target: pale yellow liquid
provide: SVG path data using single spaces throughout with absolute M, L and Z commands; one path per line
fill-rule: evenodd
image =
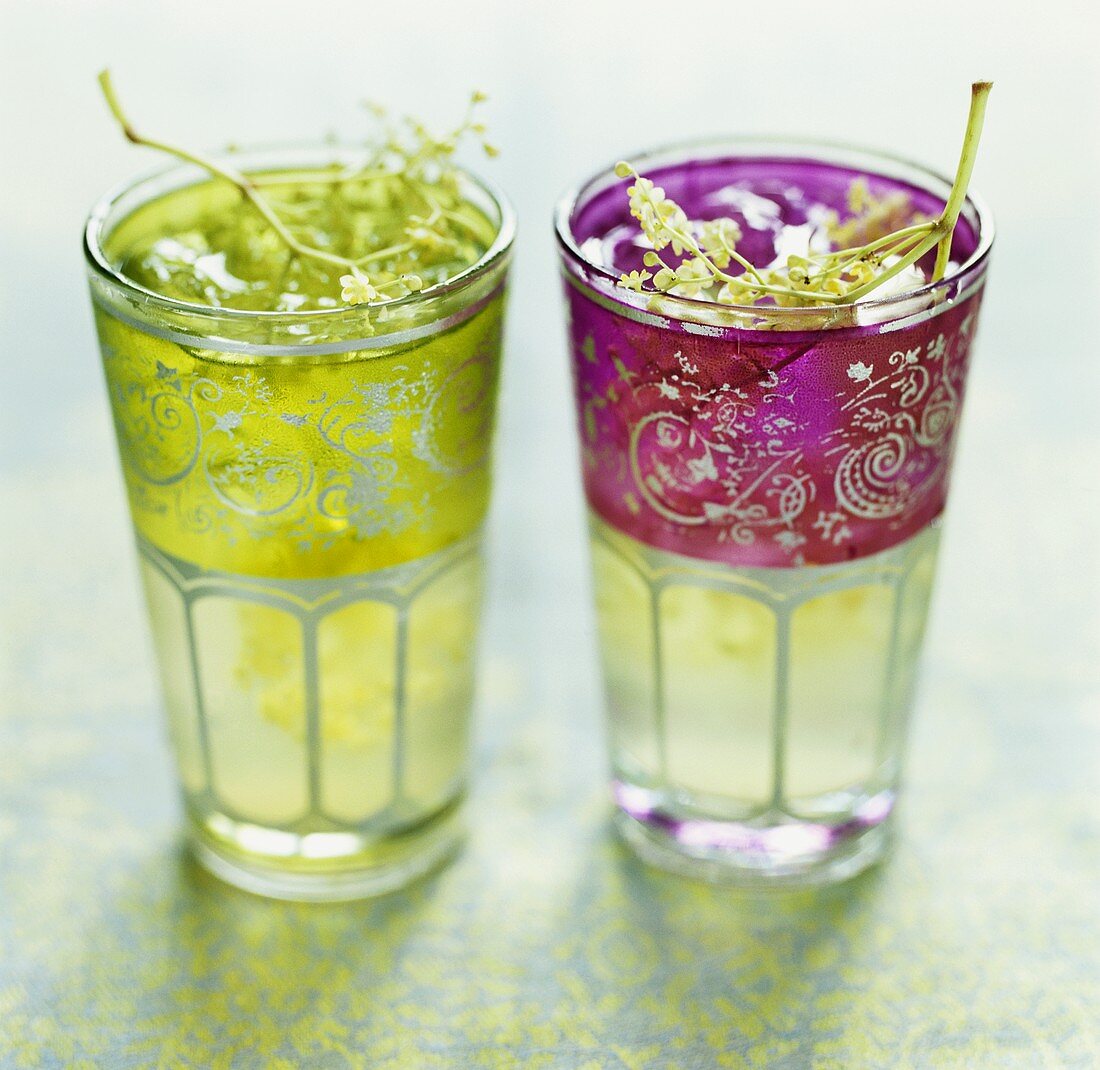
M 732 569 L 653 550 L 594 519 L 592 546 L 596 600 L 612 760 L 619 781 L 667 794 L 673 808 L 719 819 L 749 819 L 762 815 L 842 818 L 853 801 L 895 783 L 934 572 L 938 533 L 933 527 L 883 554 L 843 565 L 787 569 Z
M 481 587 L 480 557 L 474 552 L 458 559 L 403 606 L 368 600 L 356 601 L 310 622 L 286 610 L 217 594 L 201 598 L 188 609 L 177 587 L 148 559 L 142 569 L 169 716 L 169 725 L 185 790 L 198 810 L 218 812 L 235 821 L 278 829 L 295 828 L 299 834 L 356 827 L 386 814 L 393 827 L 443 809 L 461 789 L 473 688 L 473 662 Z M 193 631 L 198 687 L 191 664 L 189 626 Z

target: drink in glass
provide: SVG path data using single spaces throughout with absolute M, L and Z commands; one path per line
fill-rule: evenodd
M 629 216 L 624 180 L 608 169 L 562 200 L 556 216 L 567 302 L 617 824 L 642 857 L 666 867 L 723 880 L 770 883 L 827 881 L 854 873 L 879 856 L 887 841 L 901 778 L 903 755 L 971 346 L 992 238 L 990 215 L 976 198 L 967 200 L 953 237 L 950 268 L 939 282 L 911 271 L 856 304 L 812 307 L 722 305 L 676 289 L 657 295 L 617 284 L 621 276 L 653 264 L 652 247 Z M 786 263 L 844 215 L 853 187 L 918 218 L 943 210 L 950 183 L 912 164 L 875 154 L 826 146 L 759 141 L 694 145 L 652 154 L 636 165 L 694 220 L 734 219 L 741 249 L 752 264 Z
M 455 847 L 464 790 L 482 576 L 482 529 L 490 493 L 490 457 L 506 273 L 514 227 L 511 209 L 493 185 L 458 171 L 457 228 L 468 238 L 426 259 L 418 290 L 386 304 L 384 314 L 341 301 L 340 267 L 293 253 L 230 184 L 191 166 L 178 166 L 110 195 L 93 210 L 86 233 L 89 282 L 172 740 L 196 854 L 211 870 L 244 888 L 286 898 L 339 899 L 386 891 L 427 870 Z M 237 155 L 233 166 L 263 182 L 265 196 L 296 233 L 330 249 L 349 250 L 366 236 L 405 230 L 404 210 L 367 181 L 334 183 L 333 169 L 353 166 L 331 149 Z

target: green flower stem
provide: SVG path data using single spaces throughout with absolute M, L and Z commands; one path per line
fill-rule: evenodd
M 975 82 L 972 86 L 971 102 L 966 131 L 954 182 L 941 218 L 950 227 L 938 246 L 932 281 L 940 281 L 947 268 L 955 225 L 964 203 L 976 158 L 983 126 L 988 97 L 992 87 L 992 82 Z
M 375 284 L 375 289 L 382 293 L 390 288 L 399 287 L 405 290 L 408 285 L 405 280 L 406 276 L 399 276 L 387 282 Z
M 360 267 L 372 262 L 390 257 L 397 256 L 409 251 L 415 247 L 413 242 L 405 242 L 368 254 L 351 262 L 353 266 Z
M 730 258 L 740 264 L 757 280 L 757 284 L 761 286 L 766 285 L 761 274 L 755 266 L 742 255 L 734 250 L 729 248 L 728 244 L 723 242 L 723 246 Z M 711 262 L 709 257 L 703 257 L 709 263 Z
M 382 168 L 357 170 L 350 168 L 342 168 L 338 170 L 334 169 L 329 172 L 280 172 L 276 174 L 257 174 L 249 176 L 249 180 L 254 187 L 276 186 L 288 184 L 340 184 L 353 181 L 364 182 L 382 178 L 394 177 L 392 173 Z
M 918 261 L 940 242 L 949 231 L 941 218 L 936 223 L 928 235 L 892 266 L 868 282 L 849 291 L 845 296 L 846 301 L 853 302 L 882 285 Z
M 933 247 L 937 247 L 936 263 L 931 282 L 942 280 L 948 262 L 954 230 L 965 199 L 978 148 L 988 96 L 993 84 L 988 82 L 977 82 L 972 85 L 971 103 L 962 151 L 953 184 L 943 211 L 926 237 L 897 263 L 870 282 L 849 292 L 848 298 L 853 301 L 877 287 L 926 255 Z
M 903 250 L 910 247 L 935 226 L 935 221 L 910 229 L 910 233 L 904 235 L 902 231 L 895 232 L 858 250 L 846 260 L 837 265 L 826 267 L 827 274 L 834 276 L 842 275 L 855 265 L 873 254 L 882 260 L 897 255 L 903 255 Z
M 221 178 L 237 187 L 291 251 L 299 256 L 312 258 L 352 271 L 356 268 L 354 261 L 304 244 L 293 236 L 250 178 L 238 171 L 203 155 L 165 142 L 143 136 L 135 130 L 123 110 L 114 89 L 109 70 L 103 70 L 97 78 L 109 108 L 129 141 L 164 152 L 201 168 L 213 176 Z
M 130 142 L 158 150 L 199 168 L 236 188 L 281 242 L 288 254 L 283 279 L 296 259 L 306 258 L 336 267 L 340 272 L 341 298 L 349 304 L 366 306 L 422 290 L 425 282 L 418 269 L 458 252 L 464 254 L 467 234 L 488 248 L 496 235 L 489 223 L 464 217 L 452 155 L 465 135 L 476 134 L 488 156 L 496 156 L 497 149 L 484 140 L 485 124 L 473 122 L 475 108 L 487 98 L 481 92 L 472 93 L 463 122 L 445 138 L 435 138 L 418 122 L 407 120 L 415 140 L 411 148 L 393 127 L 387 127 L 386 140 L 351 164 L 335 162 L 316 171 L 303 170 L 247 175 L 230 164 L 138 133 L 123 110 L 108 71 L 100 73 L 99 82 L 109 109 Z M 305 221 L 295 203 L 270 202 L 261 190 L 268 187 L 303 188 L 320 185 L 333 238 L 325 243 L 320 232 L 290 229 Z M 349 207 L 372 215 L 380 206 L 397 228 L 386 222 L 387 238 L 375 238 L 375 244 L 391 243 L 380 249 L 358 247 L 355 232 L 342 233 L 341 224 Z M 420 219 L 409 211 L 423 201 L 429 217 Z M 371 279 L 366 273 L 368 268 L 379 275 Z
M 731 281 L 735 277 L 724 274 L 701 249 L 691 234 L 682 230 L 668 226 L 668 233 L 681 245 L 696 257 L 704 261 L 716 279 L 724 281 Z M 745 258 L 726 246 L 727 250 L 734 259 L 756 278 L 761 286 L 765 285 L 756 267 Z M 643 196 L 655 213 L 659 215 L 659 207 L 646 191 Z M 642 176 L 634 169 L 632 172 L 636 181 Z M 662 259 L 662 266 L 671 269 Z
M 971 104 L 959 163 L 944 209 L 936 219 L 911 224 L 859 246 L 822 253 L 807 253 L 800 261 L 813 269 L 808 272 L 788 261 L 787 278 L 793 281 L 796 266 L 798 279 L 814 289 L 777 285 L 763 279 L 781 277 L 781 268 L 758 269 L 722 239 L 723 254 L 743 267 L 744 274 L 735 277 L 720 269 L 695 239 L 690 223 L 687 230 L 671 224 L 670 219 L 683 217 L 682 210 L 662 195 L 659 202 L 652 196 L 653 185 L 626 161 L 616 165 L 615 174 L 622 179 L 633 175 L 635 185 L 629 191 L 632 199 L 637 196 L 644 208 L 631 209 L 654 244 L 671 245 L 678 257 L 680 248 L 692 258 L 673 267 L 654 250 L 646 256 L 647 267 L 659 265 L 666 274 L 656 289 L 674 294 L 678 285 L 705 290 L 718 283 L 739 287 L 751 294 L 781 296 L 814 305 L 839 305 L 855 302 L 906 270 L 935 248 L 937 252 L 931 282 L 942 280 L 947 268 L 954 231 L 965 200 L 978 149 L 991 82 L 978 82 L 972 84 Z M 861 261 L 871 267 L 872 277 L 858 285 L 846 278 Z M 692 263 L 703 266 L 710 278 L 679 278 L 679 273 Z M 620 278 L 620 284 L 638 289 L 650 277 L 633 272 Z M 883 260 L 896 261 L 882 269 Z M 666 283 L 669 274 L 674 281 Z
M 835 258 L 850 258 L 848 262 L 854 262 L 873 252 L 885 247 L 890 246 L 897 240 L 923 234 L 930 230 L 936 224 L 933 219 L 894 231 L 860 247 L 852 247 L 813 256 L 809 259 L 828 261 Z
M 726 283 L 733 282 L 740 285 L 744 285 L 751 289 L 775 295 L 805 298 L 839 304 L 840 296 L 793 288 L 783 287 L 765 283 L 755 267 L 742 257 L 734 253 L 734 259 L 747 266 L 747 270 L 751 271 L 756 281 L 749 284 L 744 282 L 744 276 L 733 276 L 719 269 L 695 242 L 688 243 L 681 241 L 683 245 L 697 257 L 702 260 L 711 271 L 715 279 Z
M 442 213 L 443 218 L 460 228 L 476 240 L 483 243 L 491 243 L 494 236 L 486 226 L 479 227 L 474 223 L 464 218 L 457 212 L 444 209 Z
M 797 297 L 805 297 L 830 303 L 838 303 L 840 299 L 838 295 L 820 294 L 814 292 L 776 286 L 764 282 L 757 268 L 746 259 L 735 252 L 732 257 L 754 276 L 755 280 L 749 288 L 774 295 Z M 718 268 L 690 234 L 677 228 L 667 227 L 668 233 L 689 252 L 705 264 L 715 280 L 742 285 L 747 285 L 742 277 L 732 276 Z M 645 198 L 656 212 L 658 207 L 646 193 Z M 668 267 L 662 259 L 662 266 Z M 639 177 L 635 171 L 635 178 Z

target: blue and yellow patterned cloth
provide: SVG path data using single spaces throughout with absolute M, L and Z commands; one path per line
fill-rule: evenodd
M 181 851 L 173 779 L 161 733 L 118 484 L 105 475 L 65 479 L 39 474 L 7 479 L 2 491 L 27 505 L 28 527 L 6 532 L 0 736 L 0 1068 L 120 1068 L 530 1068 L 534 1070 L 709 1070 L 713 1068 L 1088 1068 L 1100 1066 L 1100 846 L 1095 759 L 1100 747 L 1095 676 L 1073 664 L 1056 683 L 1052 675 L 933 656 L 919 702 L 898 850 L 887 864 L 840 888 L 773 895 L 737 893 L 649 871 L 631 858 L 609 832 L 586 593 L 551 573 L 536 590 L 509 581 L 512 556 L 501 550 L 484 663 L 477 788 L 469 810 L 469 844 L 455 864 L 404 893 L 361 904 L 311 907 L 264 901 L 224 886 L 195 867 Z

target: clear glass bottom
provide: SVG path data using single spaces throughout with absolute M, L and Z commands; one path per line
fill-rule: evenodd
M 734 883 L 811 883 L 848 878 L 883 854 L 899 785 L 904 743 L 940 536 L 935 526 L 884 553 L 838 565 L 794 568 L 733 568 L 655 550 L 591 518 L 591 542 L 618 828 L 643 859 L 671 869 Z
M 189 839 L 193 854 L 208 871 L 236 887 L 259 895 L 287 900 L 323 902 L 344 901 L 380 895 L 401 888 L 445 863 L 459 849 L 463 836 L 460 799 L 444 811 L 426 816 L 420 823 L 403 830 L 392 830 L 382 839 L 373 831 L 351 831 L 294 833 L 233 821 L 215 812 L 192 814 L 189 819 Z
M 282 898 L 313 900 L 349 899 L 393 890 L 439 864 L 458 846 L 474 680 L 474 654 L 482 584 L 480 544 L 476 537 L 425 558 L 372 573 L 320 580 L 275 580 L 213 572 L 169 556 L 139 539 L 141 565 L 172 738 L 196 856 L 214 874 L 249 891 Z
M 839 835 L 823 826 L 814 827 L 803 823 L 778 823 L 760 828 L 728 822 L 717 823 L 721 827 L 708 830 L 689 822 L 670 828 L 667 823 L 635 818 L 623 807 L 616 812 L 616 829 L 642 860 L 661 869 L 717 883 L 744 886 L 807 886 L 833 883 L 853 877 L 883 857 L 890 843 L 891 827 L 887 821 L 860 829 L 857 833 Z

